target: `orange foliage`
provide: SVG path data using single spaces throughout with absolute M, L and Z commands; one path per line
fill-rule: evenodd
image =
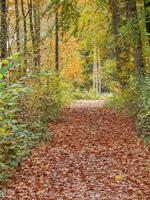
M 61 43 L 60 46 L 60 58 L 61 72 L 63 77 L 69 81 L 73 82 L 71 83 L 77 82 L 81 82 L 82 80 L 82 60 L 80 55 L 80 51 L 79 44 L 77 39 L 70 37 L 72 38 L 68 38 L 70 39 L 66 41 Z

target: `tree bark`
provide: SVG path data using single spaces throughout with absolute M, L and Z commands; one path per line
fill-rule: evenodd
M 33 57 L 33 61 L 35 67 L 36 65 L 36 56 L 35 41 L 35 35 L 34 31 L 33 16 L 33 1 L 31 0 L 30 1 L 28 5 L 29 12 L 29 16 L 30 30 L 32 45 Z
M 58 11 L 56 11 L 55 16 L 55 67 L 58 72 L 59 70 L 59 33 L 58 18 Z
M 96 95 L 102 94 L 101 93 L 101 79 L 100 74 L 101 76 L 100 71 L 101 73 L 100 66 L 101 68 L 100 64 L 101 66 L 100 59 L 100 50 L 95 47 L 94 50 L 94 55 L 93 59 L 94 57 L 93 64 L 93 89 Z
M 6 10 L 6 0 L 1 0 L 1 29 L 0 34 L 1 32 L 0 42 L 1 42 L 0 46 L 1 50 L 1 59 L 3 59 L 7 57 L 7 21 L 6 17 L 7 19 L 6 15 L 7 17 Z
M 37 16 L 37 63 L 39 67 L 41 63 L 41 60 L 40 49 L 41 37 L 41 28 L 40 24 L 41 26 L 40 19 L 40 5 L 39 0 L 38 1 Z
M 121 54 L 120 39 L 119 27 L 120 25 L 120 17 L 119 8 L 118 4 L 119 6 L 119 1 L 117 0 L 110 0 L 110 8 L 112 15 L 112 31 L 114 36 L 115 50 L 114 52 L 116 61 L 117 77 L 118 82 L 119 80 L 120 86 L 121 84 L 120 74 L 122 70 Z
M 119 71 L 121 67 L 119 62 L 120 54 L 119 56 L 120 51 L 119 42 L 118 43 L 119 37 L 119 29 L 120 17 L 119 15 L 118 2 L 119 4 L 118 0 L 111 0 L 110 3 L 112 4 L 110 4 L 112 16 L 112 28 L 115 39 L 115 53 L 117 68 Z
M 124 23 L 124 25 L 127 24 L 127 20 L 125 15 L 124 17 L 124 13 L 121 12 L 120 3 L 120 1 L 118 0 L 110 0 L 110 8 L 112 15 L 112 32 L 114 36 L 114 53 L 116 61 L 116 68 L 117 72 L 116 73 L 116 79 L 119 83 L 119 85 L 122 89 L 126 87 L 127 85 L 128 79 L 130 74 L 130 70 L 128 68 L 130 60 L 130 46 L 127 44 L 122 43 L 123 39 L 121 33 L 120 28 Z
M 146 0 L 144 0 L 144 4 L 146 16 L 146 26 L 148 37 L 149 43 L 150 45 L 150 0 L 149 2 Z
M 26 16 L 24 6 L 24 2 L 25 1 L 21 0 L 21 7 L 23 19 L 23 23 L 24 37 L 23 51 L 25 52 L 23 52 L 24 56 L 24 64 L 27 65 L 27 29 Z
M 102 92 L 102 85 L 101 81 L 102 79 L 101 74 L 102 76 L 101 71 L 101 53 L 99 48 L 98 50 L 98 93 L 101 94 Z
M 16 24 L 16 38 L 17 48 L 17 52 L 20 52 L 20 35 L 19 22 L 20 21 L 19 16 L 18 0 L 15 0 L 15 10 Z
M 131 46 L 133 50 L 133 55 L 135 70 L 135 76 L 138 77 L 140 75 L 144 75 L 144 66 L 143 55 L 142 46 L 141 35 L 141 31 L 140 29 L 138 17 L 136 4 L 136 0 L 127 0 L 126 2 L 126 6 L 128 21 L 130 26 L 130 30 Z
M 34 18 L 34 22 L 35 38 L 35 66 L 40 66 L 40 9 L 39 11 L 40 7 L 39 0 L 38 0 L 33 3 L 35 3 L 33 8 Z

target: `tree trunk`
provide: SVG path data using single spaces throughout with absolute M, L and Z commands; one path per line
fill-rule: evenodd
M 33 56 L 33 61 L 35 67 L 36 65 L 36 56 L 35 41 L 34 27 L 33 22 L 33 1 L 31 0 L 30 1 L 28 5 L 29 11 L 29 16 L 30 30 L 32 44 Z
M 95 57 L 94 61 L 95 69 L 95 87 L 96 95 L 98 95 L 98 68 L 97 55 L 97 49 L 96 46 L 94 51 L 96 52 L 94 52 L 95 56 L 93 57 Z
M 37 2 L 36 0 L 33 8 L 34 16 L 34 22 L 35 38 L 35 64 L 36 66 L 40 66 L 40 12 L 39 8 L 40 10 L 39 0 L 37 0 Z
M 26 18 L 24 6 L 24 2 L 25 1 L 21 0 L 21 7 L 23 19 L 23 23 L 24 37 L 23 51 L 24 53 L 23 52 L 24 56 L 24 64 L 27 65 L 27 27 Z
M 119 1 L 117 0 L 110 0 L 110 7 L 112 15 L 112 29 L 114 37 L 115 49 L 114 53 L 115 55 L 116 63 L 117 75 L 117 79 L 119 82 L 121 86 L 120 72 L 121 74 L 122 68 L 121 55 L 120 38 L 119 28 L 120 24 L 120 17 L 119 8 L 118 4 L 119 6 Z
M 39 67 L 41 63 L 40 48 L 41 38 L 41 34 L 40 19 L 40 5 L 39 0 L 38 1 L 37 16 L 37 48 L 38 46 L 37 51 L 37 63 Z
M 95 46 L 94 50 L 93 54 L 94 52 L 93 61 L 93 90 L 95 94 L 96 88 L 96 77 L 95 79 L 96 73 L 96 66 L 97 64 L 96 61 L 97 63 L 96 59 L 96 48 Z
M 102 86 L 101 79 L 102 81 L 101 72 L 101 57 L 100 52 L 101 54 L 100 49 L 98 49 L 98 93 L 101 94 L 102 92 Z
M 144 0 L 144 4 L 146 16 L 146 26 L 148 37 L 149 43 L 150 45 L 150 0 L 149 2 L 146 0 Z
M 127 86 L 127 84 L 130 72 L 129 68 L 130 56 L 130 47 L 127 43 L 126 45 L 122 43 L 123 39 L 120 30 L 120 28 L 122 25 L 127 23 L 127 20 L 123 13 L 121 11 L 120 5 L 120 1 L 118 0 L 110 0 L 110 8 L 112 15 L 112 30 L 114 37 L 114 44 L 115 48 L 114 49 L 114 53 L 116 61 L 116 71 L 117 69 L 116 75 L 116 79 L 119 83 L 119 85 L 122 89 Z
M 1 32 L 0 30 L 1 35 L 0 40 L 1 40 L 0 42 L 1 42 L 0 46 L 1 50 L 1 59 L 3 59 L 7 57 L 7 23 L 6 14 L 7 16 L 6 11 L 6 0 L 1 0 Z
M 58 17 L 58 11 L 56 11 L 55 16 L 55 67 L 58 72 L 59 70 L 59 32 Z
M 137 77 L 144 74 L 144 68 L 143 53 L 142 48 L 141 33 L 139 23 L 138 17 L 136 4 L 136 0 L 127 0 L 126 2 L 126 6 L 128 21 L 130 26 L 130 30 L 131 46 L 133 50 L 133 54 L 135 70 L 135 76 Z
M 99 95 L 101 92 L 101 87 L 100 72 L 100 63 L 99 50 L 98 52 L 96 46 L 94 49 L 94 58 L 93 62 L 94 60 L 93 65 L 93 89 L 96 95 Z
M 15 10 L 16 24 L 16 38 L 17 48 L 17 52 L 20 52 L 20 36 L 19 23 L 20 19 L 19 18 L 19 11 L 18 4 L 18 0 L 15 0 Z
M 115 42 L 115 53 L 116 61 L 117 69 L 120 70 L 121 68 L 119 60 L 120 56 L 119 53 L 120 55 L 120 49 L 118 39 L 119 41 L 119 31 L 120 17 L 119 15 L 118 2 L 119 4 L 118 0 L 110 0 L 110 5 L 112 16 L 112 28 L 114 36 Z

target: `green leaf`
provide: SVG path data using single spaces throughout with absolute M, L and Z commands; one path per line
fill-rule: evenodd
M 7 65 L 8 64 L 8 60 L 7 59 L 3 59 L 2 62 L 2 64 Z
M 3 79 L 3 74 L 0 74 L 0 80 Z

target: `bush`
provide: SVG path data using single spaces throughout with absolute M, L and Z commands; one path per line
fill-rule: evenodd
M 139 93 L 137 101 L 137 119 L 136 124 L 137 130 L 140 135 L 148 136 L 150 139 L 150 77 L 148 76 L 141 80 L 139 89 Z
M 108 97 L 108 98 L 107 102 L 105 106 L 109 108 L 113 108 L 118 111 L 124 112 L 128 112 L 128 114 L 135 115 L 137 111 L 137 103 L 138 93 L 137 95 L 136 84 L 134 80 L 131 84 L 130 82 L 130 86 L 121 90 L 121 89 L 118 88 L 114 91 L 112 96 Z
M 111 97 L 110 97 L 106 106 L 110 108 L 114 108 L 119 111 L 123 111 L 127 112 L 135 117 L 136 121 L 136 129 L 139 135 L 145 137 L 150 138 L 150 76 L 149 76 L 142 78 L 137 82 L 134 81 L 130 82 L 130 87 L 127 88 L 117 93 L 116 93 Z
M 22 101 L 21 99 L 21 103 L 20 105 L 23 111 L 19 114 L 21 115 L 23 119 L 28 125 L 32 131 L 36 131 L 34 129 L 34 125 L 37 121 L 45 124 L 45 123 L 58 120 L 59 116 L 59 112 L 62 107 L 71 100 L 70 89 L 70 88 L 56 73 L 46 72 L 48 73 L 43 73 L 39 74 L 38 78 L 36 79 L 30 84 L 31 92 L 26 95 Z
M 70 100 L 69 96 L 69 87 L 56 73 L 52 72 L 45 72 L 41 71 L 40 73 L 35 75 L 29 74 L 25 77 L 14 79 L 14 73 L 16 77 L 16 71 L 10 74 L 10 67 L 5 66 L 5 71 L 1 66 L 0 71 L 0 181 L 7 177 L 11 174 L 11 170 L 21 162 L 29 153 L 31 147 L 33 147 L 41 141 L 50 141 L 50 135 L 47 131 L 46 127 L 48 122 L 53 121 L 58 119 L 60 110 L 65 103 Z
M 96 95 L 94 91 L 93 90 L 92 88 L 90 91 L 85 91 L 87 90 L 81 91 L 80 89 L 76 89 L 73 93 L 73 98 L 76 100 L 96 100 L 100 99 L 100 95 Z
M 22 158 L 28 154 L 29 141 L 32 133 L 27 130 L 26 124 L 25 124 L 18 118 L 17 117 L 17 113 L 19 112 L 18 105 L 18 98 L 22 98 L 23 93 L 27 93 L 27 88 L 22 85 L 19 83 L 16 84 L 14 83 L 8 86 L 2 87 L 1 86 L 0 97 L 1 106 L 0 109 L 0 161 L 0 180 L 1 180 L 7 175 L 10 170 L 10 168 L 12 168 L 19 164 L 19 163 L 21 159 Z

